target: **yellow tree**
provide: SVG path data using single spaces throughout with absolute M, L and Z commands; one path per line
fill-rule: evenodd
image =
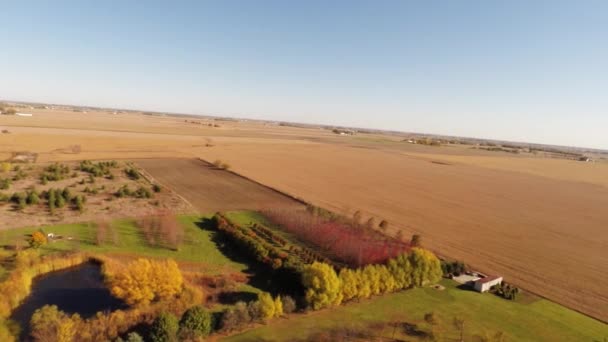
M 104 271 L 112 294 L 116 297 L 122 299 L 129 305 L 141 304 L 145 305 L 154 300 L 163 300 L 168 299 L 176 295 L 182 291 L 183 283 L 183 277 L 177 265 L 173 260 L 161 261 L 153 261 L 146 259 L 138 259 L 123 267 L 110 266 L 104 265 Z
M 274 303 L 274 316 L 277 317 L 281 317 L 283 314 L 283 305 L 280 294 L 275 298 Z
M 339 276 L 341 283 L 341 291 L 344 302 L 352 299 L 358 297 L 358 288 L 357 290 L 358 283 L 358 279 L 356 273 L 352 269 L 344 268 L 340 271 Z
M 315 262 L 311 265 L 308 265 L 304 270 L 302 276 L 302 282 L 306 290 L 306 299 L 309 305 L 315 310 L 334 305 L 338 305 L 342 302 L 341 287 L 340 280 L 332 266 L 324 263 Z
M 442 273 L 440 262 L 438 258 L 430 251 L 420 248 L 413 248 L 408 258 L 412 268 L 412 284 L 415 286 L 421 286 L 430 283 L 435 283 L 441 279 Z
M 265 320 L 271 318 L 275 316 L 275 303 L 272 298 L 270 294 L 264 292 L 259 295 L 258 303 L 259 301 L 259 306 L 261 314 L 261 318 Z

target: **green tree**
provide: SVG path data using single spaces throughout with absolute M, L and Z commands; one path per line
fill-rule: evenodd
M 195 338 L 208 336 L 212 332 L 213 322 L 213 318 L 211 314 L 201 306 L 194 306 L 186 311 L 183 315 L 180 321 L 180 335 L 184 335 L 190 338 Z
M 163 312 L 156 318 L 151 327 L 150 334 L 150 340 L 154 342 L 178 342 L 177 334 L 179 327 L 178 321 L 176 317 L 171 313 Z
M 311 265 L 309 265 L 304 268 L 302 276 L 302 281 L 303 285 L 306 289 L 306 299 L 308 304 L 315 310 L 334 305 L 338 305 L 342 302 L 341 287 L 340 280 L 332 266 L 327 264 L 318 262 L 315 262 Z

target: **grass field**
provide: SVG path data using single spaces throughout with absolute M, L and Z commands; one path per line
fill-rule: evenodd
M 205 217 L 197 216 L 180 216 L 179 220 L 184 229 L 184 241 L 178 251 L 157 247 L 148 246 L 132 220 L 118 220 L 111 222 L 117 234 L 117 241 L 116 245 L 109 244 L 95 245 L 95 225 L 86 223 L 59 225 L 43 227 L 45 232 L 75 238 L 71 240 L 64 239 L 51 242 L 41 247 L 41 253 L 45 254 L 76 249 L 87 252 L 117 255 L 127 257 L 153 257 L 172 258 L 180 262 L 184 262 L 202 272 L 209 274 L 224 272 L 240 272 L 247 268 L 246 265 L 232 261 L 219 251 L 212 239 L 213 232 L 205 229 L 201 229 L 199 225 Z M 18 241 L 25 241 L 26 234 L 30 234 L 39 228 L 23 228 L 0 231 L 0 245 L 6 245 L 13 244 Z
M 419 288 L 346 305 L 333 309 L 292 316 L 288 319 L 276 319 L 267 325 L 233 336 L 221 340 L 228 342 L 264 341 L 291 341 L 304 340 L 310 335 L 337 328 L 360 328 L 371 331 L 375 336 L 391 337 L 394 329 L 388 326 L 381 330 L 368 328 L 381 322 L 406 322 L 422 326 L 426 324 L 423 318 L 425 313 L 434 312 L 439 321 L 437 324 L 442 340 L 458 340 L 459 332 L 452 325 L 454 317 L 462 317 L 465 321 L 465 341 L 473 341 L 474 336 L 490 335 L 500 331 L 504 333 L 507 341 L 604 341 L 608 336 L 608 326 L 593 319 L 546 300 L 540 299 L 528 303 L 507 301 L 491 294 L 482 294 L 456 288 L 456 282 L 445 280 L 441 283 L 447 288 L 443 291 L 430 288 Z M 417 338 L 398 330 L 395 336 L 408 341 L 417 341 Z

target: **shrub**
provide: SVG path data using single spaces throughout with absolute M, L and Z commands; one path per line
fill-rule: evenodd
M 125 168 L 125 173 L 130 179 L 134 180 L 138 180 L 141 178 L 141 174 L 134 168 L 127 168 L 126 170 Z
M 39 203 L 40 199 L 38 193 L 36 192 L 38 191 L 32 190 L 28 192 L 27 197 L 27 203 L 31 205 L 35 205 Z
M 65 313 L 58 310 L 57 306 L 53 305 L 46 305 L 41 308 L 36 310 L 32 316 L 30 321 L 31 329 L 31 335 L 38 341 L 46 341 L 71 342 L 77 334 L 77 326 L 80 321 L 80 317 L 76 314 L 71 317 Z
M 150 340 L 154 342 L 169 342 L 178 341 L 177 337 L 177 333 L 179 328 L 178 320 L 173 314 L 164 312 L 159 315 L 152 324 L 150 334 Z
M 8 178 L 4 178 L 6 179 L 0 179 L 0 190 L 5 190 L 9 189 L 11 184 L 11 180 Z
M 281 297 L 282 305 L 283 312 L 286 314 L 289 314 L 295 311 L 297 307 L 296 304 L 295 300 L 291 297 L 287 295 Z
M 40 231 L 35 231 L 31 236 L 28 241 L 30 247 L 34 248 L 38 248 L 47 243 L 47 238 L 45 234 L 44 233 Z
M 157 193 L 161 192 L 162 189 L 161 189 L 160 185 L 156 184 L 153 184 L 152 186 L 152 190 Z
M 0 163 L 0 172 L 8 172 L 10 171 L 12 167 L 11 163 L 7 162 L 4 162 Z
M 180 329 L 180 336 L 184 335 L 190 338 L 204 337 L 209 335 L 212 331 L 213 325 L 213 317 L 207 310 L 200 306 L 194 306 L 186 311 L 183 315 L 179 323 Z

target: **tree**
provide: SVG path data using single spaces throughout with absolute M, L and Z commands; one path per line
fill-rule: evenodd
M 127 335 L 127 339 L 126 342 L 144 342 L 143 338 L 137 333 L 136 332 L 132 332 Z
M 171 313 L 163 312 L 156 318 L 151 327 L 150 336 L 151 341 L 156 342 L 178 342 L 177 334 L 179 327 L 178 321 L 176 317 Z
M 162 261 L 143 259 L 138 259 L 117 270 L 106 269 L 110 266 L 104 263 L 104 272 L 112 294 L 116 297 L 122 299 L 129 305 L 143 304 L 147 304 L 154 300 L 165 300 L 173 297 L 182 291 L 183 281 L 182 275 L 175 261 L 171 260 Z
M 362 214 L 360 210 L 358 210 L 354 212 L 353 217 L 353 222 L 357 225 L 361 224 L 362 216 Z
M 379 228 L 383 231 L 386 232 L 388 229 L 389 225 L 388 221 L 383 219 L 379 224 Z
M 370 229 L 372 229 L 376 226 L 375 219 L 372 217 L 371 217 L 367 220 L 366 224 L 366 227 Z
M 408 256 L 408 259 L 412 269 L 412 284 L 415 286 L 421 286 L 430 283 L 434 283 L 440 280 L 442 275 L 441 264 L 438 258 L 430 251 L 420 248 L 413 248 L 411 252 Z
M 410 244 L 413 247 L 421 247 L 421 239 L 422 239 L 420 235 L 418 234 L 413 234 L 411 239 Z
M 280 295 L 279 295 L 275 298 L 274 303 L 274 316 L 276 317 L 280 317 L 284 314 L 282 301 Z
M 70 317 L 65 313 L 59 310 L 56 305 L 46 305 L 41 308 L 36 310 L 32 316 L 30 322 L 31 330 L 31 334 L 36 341 L 71 342 L 73 341 L 77 331 L 77 325 L 80 321 L 80 317 L 76 314 Z
M 358 278 L 354 270 L 348 268 L 344 268 L 340 270 L 339 276 L 341 284 L 341 291 L 344 302 L 358 297 Z
M 341 287 L 340 281 L 334 269 L 328 264 L 317 262 L 304 268 L 302 275 L 302 281 L 303 285 L 306 289 L 306 299 L 309 305 L 315 310 L 317 310 L 329 306 L 338 305 L 342 302 Z
M 404 234 L 403 230 L 398 230 L 395 234 L 395 239 L 396 239 L 401 242 L 403 242 L 404 238 Z
M 179 323 L 180 327 L 180 335 L 185 335 L 189 337 L 205 337 L 209 335 L 212 331 L 213 325 L 213 318 L 211 314 L 205 309 L 201 306 L 194 306 L 186 311 L 183 315 Z
M 30 247 L 36 249 L 47 243 L 47 238 L 45 234 L 44 233 L 40 231 L 35 231 L 37 232 L 32 233 L 31 237 L 28 240 Z
M 267 292 L 262 292 L 259 296 L 258 303 L 259 301 L 260 306 L 261 318 L 264 320 L 271 318 L 275 316 L 275 304 L 270 294 L 266 293 Z

